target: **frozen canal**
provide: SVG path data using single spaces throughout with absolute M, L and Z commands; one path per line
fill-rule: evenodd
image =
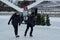
M 10 18 L 10 16 L 1 16 L 0 14 L 0 40 L 60 40 L 60 18 L 58 17 L 51 17 L 50 20 L 51 22 L 51 26 L 43 26 L 37 25 L 34 27 L 33 36 L 34 37 L 30 37 L 29 34 L 30 29 L 28 32 L 26 37 L 24 37 L 24 32 L 26 28 L 26 25 L 25 24 L 21 24 L 21 26 L 19 26 L 19 33 L 20 37 L 19 38 L 15 38 L 13 29 L 12 25 L 8 25 L 8 21 Z

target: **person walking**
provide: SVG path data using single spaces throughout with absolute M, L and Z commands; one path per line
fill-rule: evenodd
M 19 37 L 18 32 L 18 25 L 19 25 L 22 23 L 22 19 L 19 12 L 17 10 L 16 13 L 13 14 L 10 19 L 8 23 L 9 26 L 10 22 L 12 23 L 14 30 L 16 38 Z
M 26 23 L 28 14 L 28 10 L 27 6 L 24 6 L 23 14 L 25 25 Z
M 35 26 L 36 18 L 35 17 L 35 13 L 33 11 L 32 14 L 28 16 L 27 23 L 27 28 L 26 28 L 24 36 L 28 35 L 27 34 L 28 29 L 31 28 L 30 33 L 30 37 L 34 36 L 32 35 L 33 31 L 33 27 Z

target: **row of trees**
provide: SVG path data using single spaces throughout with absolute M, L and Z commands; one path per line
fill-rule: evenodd
M 48 15 L 46 14 L 47 15 L 41 14 L 37 14 L 37 19 L 36 24 L 39 25 L 43 25 L 44 26 L 45 25 L 50 26 L 50 20 Z

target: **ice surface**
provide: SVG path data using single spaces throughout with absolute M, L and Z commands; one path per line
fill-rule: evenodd
M 19 31 L 18 29 L 19 33 L 17 33 L 21 36 L 19 38 L 15 38 L 14 31 L 12 30 L 14 30 L 11 24 L 9 25 L 7 24 L 9 19 L 11 16 L 10 15 L 2 16 L 0 14 L 0 40 L 60 40 L 60 18 L 54 17 L 50 17 L 51 25 L 52 26 L 45 26 L 37 25 L 34 27 L 33 36 L 34 37 L 30 37 L 29 35 L 30 29 L 29 30 L 26 37 L 24 37 L 24 33 L 26 28 L 26 24 L 21 24 L 21 26 L 19 26 Z

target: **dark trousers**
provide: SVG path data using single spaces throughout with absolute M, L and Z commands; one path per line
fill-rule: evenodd
M 15 36 L 16 35 L 18 35 L 18 25 L 13 25 L 14 29 Z
M 31 29 L 30 32 L 30 37 L 32 34 L 33 30 L 33 26 L 31 26 L 27 25 L 27 27 L 25 31 L 25 37 L 27 33 L 27 32 L 30 26 Z

